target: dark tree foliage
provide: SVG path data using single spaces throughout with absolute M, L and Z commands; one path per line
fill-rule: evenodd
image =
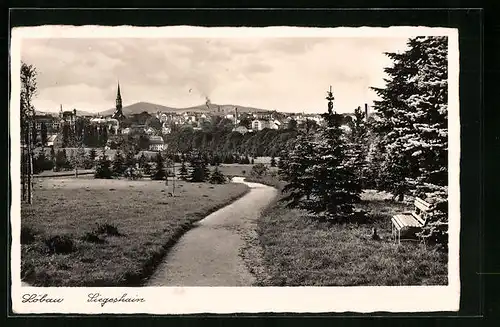
M 154 172 L 151 176 L 151 179 L 156 180 L 162 180 L 166 179 L 166 174 L 164 166 L 165 162 L 164 158 L 160 152 L 158 152 L 156 156 L 155 161 L 156 166 Z
M 226 178 L 218 168 L 219 167 L 215 167 L 215 168 L 211 175 L 210 174 L 209 182 L 213 184 L 223 184 L 226 182 Z
M 44 121 L 43 123 L 42 121 L 41 126 L 40 134 L 41 136 L 41 140 L 42 146 L 46 146 L 47 144 L 48 139 L 47 136 L 47 127 Z
M 115 153 L 114 159 L 112 165 L 113 174 L 116 176 L 122 176 L 126 168 L 125 164 L 125 160 L 120 150 Z
M 96 170 L 94 176 L 95 178 L 100 179 L 111 179 L 113 176 L 113 172 L 111 169 L 111 161 L 110 161 L 105 153 L 103 153 L 101 157 L 99 159 L 96 165 Z
M 179 171 L 179 175 L 181 180 L 187 180 L 189 175 L 188 169 L 187 169 L 185 161 L 182 161 L 181 167 L 180 167 Z

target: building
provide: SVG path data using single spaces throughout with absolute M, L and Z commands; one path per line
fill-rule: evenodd
M 118 120 L 113 118 L 108 117 L 106 118 L 94 118 L 90 120 L 90 123 L 96 125 L 100 128 L 107 128 L 108 132 L 111 134 L 118 134 L 119 130 L 119 122 Z
M 43 124 L 46 126 L 48 134 L 49 133 L 53 133 L 59 131 L 59 120 L 55 117 L 51 115 L 47 114 L 39 115 L 35 114 L 34 119 L 35 123 L 35 127 L 38 132 L 40 132 Z
M 249 132 L 249 129 L 244 126 L 238 126 L 232 129 L 233 132 L 237 132 L 244 135 L 245 134 Z
M 270 121 L 261 119 L 256 119 L 251 122 L 251 126 L 254 131 L 258 131 L 262 130 L 266 128 L 271 128 L 271 126 Z
M 58 134 L 54 134 L 47 137 L 47 146 L 49 147 L 58 148 L 62 148 L 63 144 L 62 135 Z
M 160 136 L 150 136 L 149 139 L 149 150 L 152 151 L 163 151 L 165 146 L 163 138 Z
M 111 117 L 112 118 L 117 120 L 120 121 L 126 118 L 122 111 L 122 100 L 121 95 L 119 82 L 118 81 L 117 93 L 116 102 L 116 106 L 115 111 Z

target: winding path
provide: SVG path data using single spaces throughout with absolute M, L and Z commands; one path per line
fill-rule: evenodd
M 245 182 L 243 177 L 235 177 L 232 182 L 244 183 L 252 189 L 246 195 L 225 207 L 211 214 L 197 223 L 194 228 L 187 232 L 171 250 L 157 270 L 150 279 L 146 286 L 249 286 L 253 284 L 254 278 L 247 269 L 243 260 L 239 255 L 240 251 L 245 245 L 243 237 L 250 229 L 255 228 L 255 221 L 259 216 L 261 211 L 273 200 L 277 193 L 276 189 L 262 184 Z

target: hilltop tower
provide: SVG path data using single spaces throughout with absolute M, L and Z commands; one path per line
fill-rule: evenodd
M 122 111 L 122 100 L 121 95 L 119 81 L 118 83 L 117 93 L 116 100 L 116 108 L 114 113 L 112 116 L 112 118 L 120 120 L 125 118 L 125 117 Z

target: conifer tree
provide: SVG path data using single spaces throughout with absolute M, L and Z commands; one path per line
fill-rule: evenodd
M 270 166 L 272 167 L 276 167 L 277 163 L 276 165 L 276 160 L 274 156 L 271 157 Z
M 189 173 L 187 168 L 186 165 L 185 161 L 182 161 L 181 167 L 180 167 L 179 171 L 179 175 L 181 180 L 187 180 L 188 178 Z
M 53 168 L 56 168 L 56 155 L 53 145 L 50 149 L 50 160 L 51 160 L 53 164 Z
M 164 166 L 164 160 L 161 153 L 159 152 L 158 152 L 155 159 L 156 167 L 154 172 L 151 177 L 154 180 L 161 180 L 166 179 L 166 174 Z
M 286 202 L 288 207 L 294 208 L 311 209 L 311 195 L 316 184 L 313 168 L 317 161 L 317 157 L 315 153 L 314 135 L 307 128 L 306 131 L 299 131 L 293 148 L 289 153 L 286 160 L 280 160 L 281 166 L 279 169 L 279 174 L 286 183 L 282 192 L 286 194 L 281 200 Z
M 360 200 L 361 186 L 359 182 L 355 177 L 353 167 L 349 165 L 349 158 L 346 154 L 346 141 L 341 128 L 342 120 L 342 116 L 334 112 L 332 100 L 334 99 L 330 90 L 327 97 L 329 101 L 327 113 L 323 114 L 326 123 L 325 127 L 321 129 L 320 134 L 315 143 L 315 148 L 317 155 L 317 159 L 312 168 L 313 173 L 316 184 L 311 195 L 314 200 L 308 206 L 308 211 L 315 213 L 328 219 L 344 219 L 349 218 L 354 213 L 352 205 Z
M 215 184 L 224 184 L 226 181 L 226 179 L 224 175 L 220 171 L 217 166 L 216 166 L 214 170 L 210 176 L 209 181 L 210 183 Z
M 105 153 L 103 153 L 99 158 L 99 159 L 96 165 L 96 169 L 94 175 L 95 178 L 100 179 L 111 179 L 113 175 L 113 173 L 111 169 L 111 161 L 110 161 Z
M 401 200 L 406 192 L 417 189 L 419 184 L 430 183 L 437 185 L 446 185 L 447 181 L 447 37 L 416 37 L 408 41 L 408 50 L 400 54 L 386 53 L 393 61 L 393 66 L 384 69 L 389 76 L 385 88 L 373 88 L 382 99 L 375 102 L 374 108 L 379 118 L 375 123 L 375 127 L 381 138 L 381 143 L 387 149 L 385 170 L 382 170 L 382 178 L 388 181 L 397 180 L 394 184 L 386 183 L 386 190 L 396 193 Z M 392 165 L 398 169 L 391 169 Z
M 95 148 L 91 148 L 88 155 L 87 160 L 86 167 L 89 169 L 93 167 L 95 163 L 95 158 L 96 160 L 97 154 Z
M 368 150 L 368 129 L 366 125 L 366 118 L 360 107 L 357 107 L 354 112 L 354 118 L 349 121 L 349 131 L 347 137 L 348 144 L 346 153 L 349 167 L 352 167 L 354 175 L 361 185 L 364 186 L 366 179 L 365 175 L 366 171 Z
M 389 76 L 385 88 L 374 88 L 381 98 L 374 106 L 377 113 L 376 127 L 382 144 L 386 149 L 383 176 L 388 181 L 396 180 L 400 182 L 394 184 L 399 190 L 387 183 L 385 189 L 397 193 L 401 200 L 406 192 L 411 192 L 426 199 L 434 205 L 434 211 L 420 235 L 427 239 L 446 244 L 448 215 L 447 208 L 448 149 L 447 102 L 447 37 L 431 36 L 433 37 L 417 37 L 408 40 L 408 50 L 400 54 L 388 53 L 389 58 L 393 59 L 393 66 L 384 69 Z
M 117 150 L 115 154 L 114 159 L 112 165 L 113 174 L 116 176 L 119 176 L 123 174 L 126 168 L 125 165 L 125 160 L 120 150 Z
M 136 161 L 135 156 L 133 151 L 129 150 L 130 151 L 127 151 L 125 159 L 125 167 L 128 168 L 135 168 Z

